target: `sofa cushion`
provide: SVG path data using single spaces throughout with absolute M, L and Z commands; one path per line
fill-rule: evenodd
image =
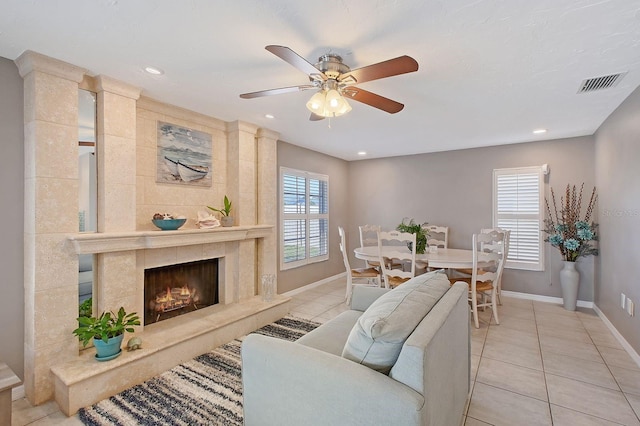
M 395 363 L 405 341 L 420 322 L 437 302 L 450 288 L 449 280 L 446 275 L 438 272 L 432 272 L 415 277 L 400 286 L 378 298 L 360 317 L 352 329 L 342 352 L 343 357 L 359 363 L 386 374 Z
M 341 356 L 345 344 L 352 329 L 358 318 L 362 315 L 362 311 L 348 310 L 340 314 L 331 320 L 301 337 L 295 342 L 297 343 L 333 354 L 337 356 Z

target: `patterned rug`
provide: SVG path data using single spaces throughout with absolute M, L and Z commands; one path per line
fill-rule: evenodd
M 79 418 L 86 425 L 211 425 L 243 425 L 241 366 L 240 352 L 242 337 L 209 352 L 199 356 L 143 383 L 79 411 Z M 292 317 L 286 317 L 253 332 L 291 341 L 295 340 L 317 327 L 319 323 Z

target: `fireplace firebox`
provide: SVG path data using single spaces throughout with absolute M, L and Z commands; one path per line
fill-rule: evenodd
M 144 324 L 147 325 L 188 313 L 204 307 L 210 306 L 218 303 L 218 258 L 146 269 L 144 273 L 144 293 L 145 307 Z

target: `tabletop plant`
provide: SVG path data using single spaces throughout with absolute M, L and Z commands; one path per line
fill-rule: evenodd
M 567 185 L 564 196 L 559 197 L 561 202 L 557 205 L 553 187 L 551 191 L 551 196 L 553 211 L 551 211 L 549 201 L 545 198 L 547 214 L 544 232 L 549 235 L 544 241 L 549 242 L 560 251 L 564 261 L 575 262 L 580 256 L 598 255 L 598 249 L 591 243 L 598 240 L 597 232 L 598 224 L 590 222 L 594 207 L 597 200 L 596 187 L 593 188 L 584 218 L 580 219 L 584 182 L 578 191 L 575 185 Z
M 427 241 L 427 237 L 429 233 L 428 229 L 426 229 L 427 222 L 420 224 L 416 224 L 413 218 L 409 219 L 404 217 L 402 221 L 396 228 L 397 231 L 409 233 L 416 234 L 416 254 L 424 254 L 426 249 Z M 408 248 L 412 250 L 411 243 L 407 243 Z
M 221 215 L 226 217 L 230 215 L 232 204 L 231 202 L 225 194 L 224 198 L 223 203 L 224 201 L 224 206 L 222 209 L 218 209 L 210 206 L 207 206 L 209 209 L 220 213 Z
M 117 314 L 109 311 L 105 311 L 99 317 L 91 316 L 80 316 L 78 319 L 79 327 L 72 332 L 76 337 L 77 335 L 85 348 L 91 339 L 100 340 L 107 343 L 109 339 L 123 334 L 126 332 L 134 333 L 134 326 L 140 325 L 140 319 L 135 312 L 127 314 L 123 307 L 120 308 Z

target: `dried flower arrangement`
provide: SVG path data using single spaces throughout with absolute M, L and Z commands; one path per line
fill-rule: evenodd
M 559 206 L 556 202 L 555 194 L 552 187 L 551 192 L 553 211 L 552 213 L 549 202 L 545 197 L 547 215 L 544 232 L 550 235 L 545 240 L 560 250 L 563 260 L 574 262 L 581 256 L 598 255 L 598 249 L 593 246 L 591 242 L 597 240 L 597 230 L 598 224 L 590 221 L 597 200 L 596 187 L 593 188 L 584 218 L 580 219 L 584 182 L 578 191 L 576 186 L 567 185 L 564 196 L 561 196 Z

